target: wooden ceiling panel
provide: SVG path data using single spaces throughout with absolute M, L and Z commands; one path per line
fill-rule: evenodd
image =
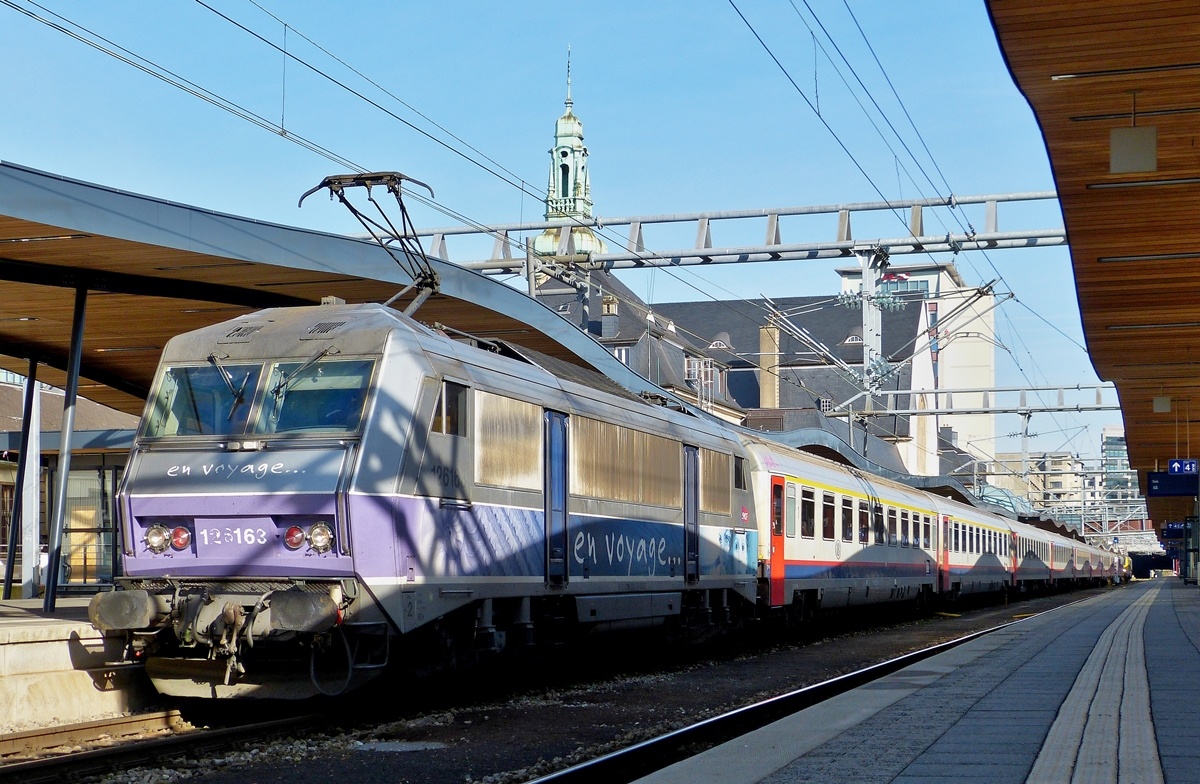
M 1011 73 L 1036 113 L 1047 144 L 1068 234 L 1088 351 L 1100 378 L 1115 381 L 1121 398 L 1132 465 L 1143 473 L 1176 456 L 1190 456 L 1191 401 L 1200 420 L 1200 182 L 1127 187 L 1131 182 L 1200 179 L 1200 73 L 1196 42 L 1200 37 L 1200 4 L 1178 0 L 989 0 L 989 10 Z M 1136 90 L 1138 125 L 1157 127 L 1157 172 L 1113 174 L 1109 171 L 1110 129 L 1131 126 L 1134 94 Z M 1157 524 L 1192 513 L 1187 499 L 1150 499 L 1150 512 Z M 1173 412 L 1155 415 L 1150 402 L 1158 395 L 1173 397 Z M 1149 256 L 1147 260 L 1101 262 L 1100 257 Z M 1146 329 L 1109 329 L 1142 324 Z M 1197 425 L 1196 453 L 1200 453 L 1200 429 Z

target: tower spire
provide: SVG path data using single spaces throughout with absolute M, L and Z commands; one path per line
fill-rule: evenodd
M 569 111 L 573 104 L 571 93 L 571 48 L 568 44 L 567 67 L 567 89 L 565 105 Z

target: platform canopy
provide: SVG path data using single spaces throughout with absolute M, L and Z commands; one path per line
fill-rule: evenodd
M 140 416 L 163 346 L 172 336 L 266 307 L 318 304 L 323 296 L 336 296 L 352 303 L 385 301 L 411 281 L 393 259 L 373 242 L 242 218 L 85 183 L 7 163 L 0 165 L 0 367 L 24 374 L 32 357 L 43 363 L 38 379 L 60 387 L 64 383 L 76 289 L 88 289 L 79 394 L 117 409 Z M 588 336 L 533 299 L 494 280 L 442 261 L 431 260 L 441 280 L 440 292 L 422 305 L 415 317 L 479 336 L 505 339 L 573 363 L 593 367 L 633 391 L 658 391 Z
M 1044 136 L 1067 229 L 1087 348 L 1099 378 L 1115 382 L 1120 394 L 1130 458 L 1146 490 L 1145 471 L 1165 468 L 1169 458 L 1200 455 L 1200 145 L 1200 4 L 1190 0 L 989 0 L 988 6 L 1001 48 L 1015 81 L 1032 106 Z M 1149 512 L 1157 525 L 1192 514 L 1191 498 L 1149 499 Z M 1154 412 L 1155 397 L 1171 397 L 1170 411 Z

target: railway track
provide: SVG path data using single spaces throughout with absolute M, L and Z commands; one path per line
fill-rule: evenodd
M 306 729 L 318 720 L 319 716 L 302 716 L 209 730 L 197 729 L 165 737 L 121 743 L 112 746 L 23 761 L 0 764 L 0 784 L 35 784 L 73 780 L 164 760 L 213 752 L 248 742 L 266 739 Z M 184 726 L 178 710 L 19 733 L 0 737 L 0 748 L 10 748 L 9 754 L 45 751 L 63 745 L 168 730 Z
M 529 784 L 619 784 L 632 781 L 669 766 L 702 751 L 763 727 L 785 717 L 983 636 L 1078 603 L 1081 599 L 1038 613 L 1026 614 L 1020 618 L 893 658 L 883 662 L 716 716 L 680 729 L 536 779 Z
M 190 729 L 177 710 L 0 736 L 0 784 L 68 781 L 138 767 L 152 767 L 183 758 L 197 759 L 218 754 L 248 744 L 298 734 L 319 726 L 328 727 L 330 717 L 312 715 L 212 729 Z M 690 756 L 702 748 L 718 744 L 986 634 L 1077 602 L 1071 602 L 1038 613 L 1022 615 L 1019 620 L 1009 621 L 737 709 L 535 780 L 547 784 L 630 781 Z M 55 754 L 54 749 L 110 739 L 117 742 L 113 746 Z M 42 752 L 53 756 L 5 763 L 4 756 Z M 174 734 L 143 740 L 121 740 L 135 736 L 170 732 Z

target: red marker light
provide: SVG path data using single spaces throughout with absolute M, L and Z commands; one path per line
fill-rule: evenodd
M 305 543 L 306 535 L 302 528 L 296 526 L 292 526 L 285 532 L 284 541 L 287 547 L 294 550 L 299 548 Z
M 174 529 L 171 534 L 171 546 L 176 550 L 183 550 L 189 548 L 191 541 L 191 533 L 187 528 L 182 526 Z

